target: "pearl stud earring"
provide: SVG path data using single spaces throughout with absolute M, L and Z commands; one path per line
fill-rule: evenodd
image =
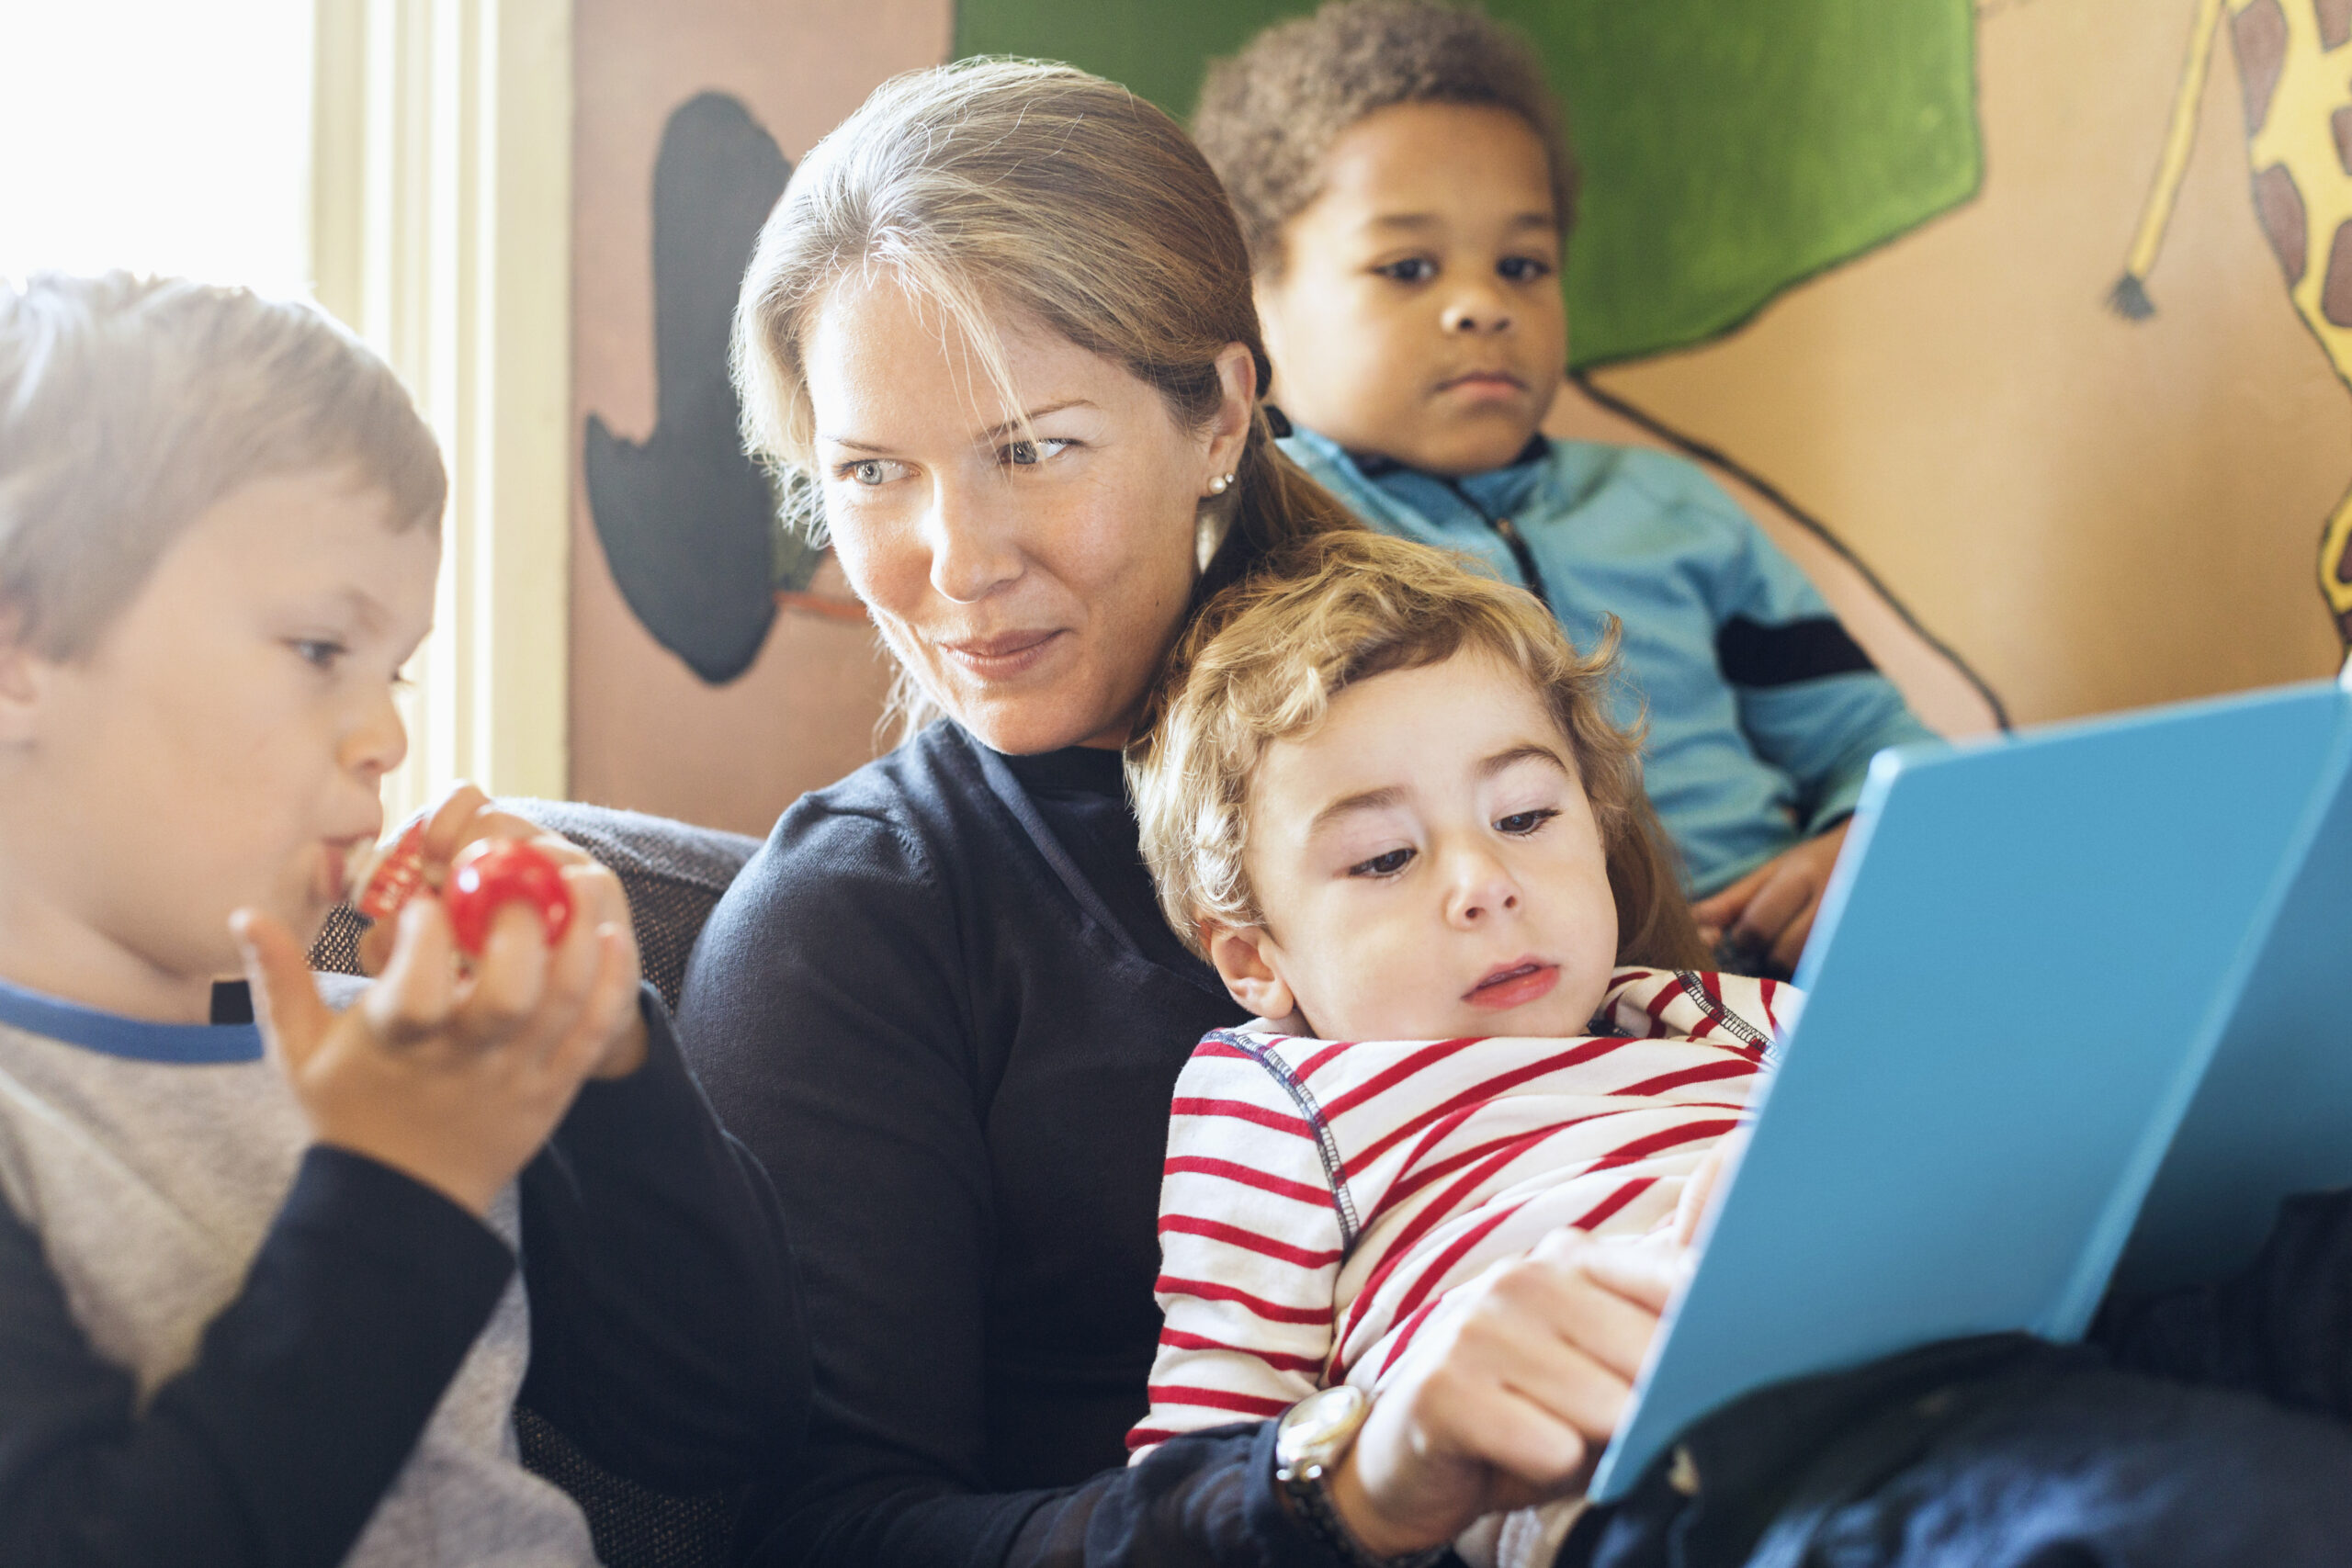
M 1229 472 L 1223 475 L 1214 477 L 1210 479 L 1208 488 L 1211 495 L 1222 495 L 1232 486 L 1238 475 Z

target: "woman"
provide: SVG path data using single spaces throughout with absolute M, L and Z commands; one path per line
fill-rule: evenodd
M 1188 611 L 1279 538 L 1351 525 L 1276 451 L 1258 397 L 1267 376 L 1244 247 L 1217 181 L 1174 122 L 1111 85 L 1057 66 L 987 61 L 899 78 L 808 155 L 763 233 L 738 312 L 737 371 L 753 441 L 831 542 L 900 666 L 907 706 L 944 714 L 895 752 L 793 807 L 712 919 L 688 976 L 681 1029 L 724 1119 L 768 1165 L 794 1217 L 820 1393 L 809 1466 L 753 1501 L 758 1561 L 870 1563 L 1379 1561 L 1440 1546 L 1476 1516 L 1569 1485 L 1615 1418 L 1666 1291 L 1663 1273 L 1597 1276 L 1562 1247 L 1487 1282 L 1460 1327 L 1377 1403 L 1327 1489 L 1277 1487 L 1271 1420 L 1170 1443 L 1134 1471 L 1119 1468 L 1158 1337 L 1156 1203 L 1172 1083 L 1195 1042 L 1242 1013 L 1161 922 L 1139 857 L 1117 752 Z

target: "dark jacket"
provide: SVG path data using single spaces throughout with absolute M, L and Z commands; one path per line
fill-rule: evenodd
M 688 969 L 680 1023 L 691 1059 L 727 1124 L 768 1165 L 793 1225 L 816 1368 L 815 1420 L 804 1464 L 755 1495 L 745 1524 L 754 1562 L 879 1564 L 1328 1562 L 1276 1501 L 1261 1428 L 1171 1442 L 1148 1466 L 1124 1469 L 1123 1434 L 1142 1413 L 1157 1335 L 1158 1195 L 1173 1083 L 1200 1036 L 1245 1017 L 1207 967 L 1184 952 L 1156 914 L 1114 752 L 1083 750 L 1007 759 L 944 721 L 846 780 L 794 805 L 711 918 Z

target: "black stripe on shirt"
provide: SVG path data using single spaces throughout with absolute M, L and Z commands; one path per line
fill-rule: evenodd
M 1753 688 L 1772 688 L 1838 674 L 1874 671 L 1874 663 L 1834 617 L 1821 616 L 1769 626 L 1746 616 L 1734 616 L 1719 628 L 1714 644 L 1719 669 L 1729 683 Z

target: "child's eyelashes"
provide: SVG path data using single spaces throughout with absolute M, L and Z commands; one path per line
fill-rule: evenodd
M 334 639 L 296 637 L 288 640 L 287 646 L 303 661 L 322 672 L 333 673 L 349 651 L 345 645 Z
M 1438 265 L 1434 259 L 1427 256 L 1413 256 L 1375 265 L 1372 270 L 1376 274 L 1400 283 L 1419 284 L 1433 280 L 1438 275 Z
M 1506 257 L 1497 265 L 1498 274 L 1509 281 L 1516 283 L 1534 282 L 1549 276 L 1555 271 L 1552 264 L 1541 258 L 1530 256 Z
M 1351 877 L 1381 879 L 1393 876 L 1402 872 L 1418 852 L 1410 847 L 1400 847 L 1372 857 L 1351 866 L 1347 874 Z
M 1512 836 L 1527 836 L 1538 831 L 1545 823 L 1561 815 L 1557 808 L 1544 807 L 1518 812 L 1496 819 L 1494 826 L 1498 832 Z

